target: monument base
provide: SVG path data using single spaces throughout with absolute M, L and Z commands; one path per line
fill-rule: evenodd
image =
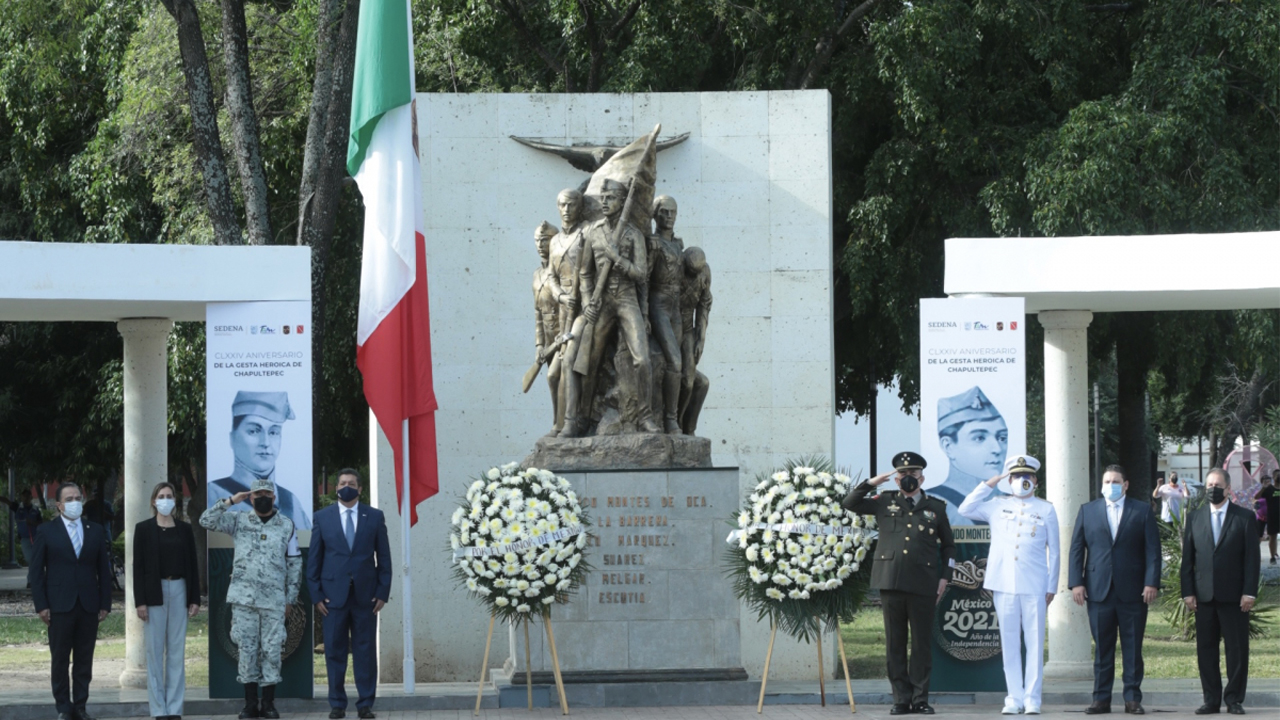
M 688 681 L 741 682 L 745 677 L 740 655 L 740 606 L 722 566 L 726 532 L 739 503 L 739 470 L 735 468 L 674 469 L 564 472 L 591 521 L 587 561 L 592 565 L 583 585 L 569 603 L 553 605 L 550 618 L 564 682 L 576 686 Z M 552 669 L 544 624 L 536 619 L 529 628 L 510 625 L 511 675 L 524 681 L 526 668 L 532 670 L 535 682 L 545 681 Z M 526 636 L 531 657 L 526 665 Z
M 630 433 L 617 435 L 601 435 L 578 438 L 543 437 L 536 441 L 534 451 L 524 459 L 522 466 L 553 470 L 560 473 L 590 470 L 614 470 L 684 468 L 711 468 L 711 441 L 707 438 L 679 435 Z

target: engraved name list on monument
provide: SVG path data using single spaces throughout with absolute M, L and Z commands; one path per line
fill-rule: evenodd
M 737 504 L 737 468 L 685 470 L 652 470 L 568 473 L 564 476 L 580 489 L 583 506 L 592 518 L 591 571 L 577 601 L 552 610 L 563 671 L 637 671 L 702 668 L 739 669 L 739 607 L 718 563 L 728 519 Z M 549 659 L 536 633 L 531 640 L 534 672 L 550 669 Z M 523 660 L 523 647 L 512 657 Z

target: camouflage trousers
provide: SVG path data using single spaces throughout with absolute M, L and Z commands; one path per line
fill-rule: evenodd
M 233 603 L 230 637 L 238 649 L 238 682 L 243 684 L 256 683 L 263 685 L 273 685 L 281 682 L 281 663 L 283 646 L 287 636 L 284 607 L 269 609 L 262 609 Z

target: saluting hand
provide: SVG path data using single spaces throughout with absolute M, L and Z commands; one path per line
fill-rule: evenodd
M 234 505 L 245 501 L 250 497 L 250 492 L 246 491 L 237 493 L 230 498 L 230 504 Z
M 984 483 L 991 488 L 995 488 L 999 481 L 1006 478 L 1010 476 L 1011 472 L 1006 472 L 999 475 L 994 476 L 988 480 Z

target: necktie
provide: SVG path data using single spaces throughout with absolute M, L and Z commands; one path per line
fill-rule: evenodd
M 1213 522 L 1212 526 L 1213 536 L 1215 547 L 1219 544 L 1222 524 L 1222 511 L 1213 511 L 1212 516 Z
M 1118 531 L 1120 507 L 1118 503 L 1109 506 L 1111 523 L 1110 521 L 1112 539 L 1115 539 Z
M 904 503 L 908 512 L 912 511 L 915 503 L 914 498 L 910 497 L 906 497 L 904 500 Z
M 354 543 L 355 529 L 353 519 L 353 509 L 344 510 L 345 518 L 346 518 L 344 532 L 349 548 L 349 549 L 353 549 Z
M 82 543 L 81 532 L 79 523 L 74 523 L 71 525 L 72 531 L 71 533 L 73 545 L 77 558 L 80 556 L 82 548 Z

